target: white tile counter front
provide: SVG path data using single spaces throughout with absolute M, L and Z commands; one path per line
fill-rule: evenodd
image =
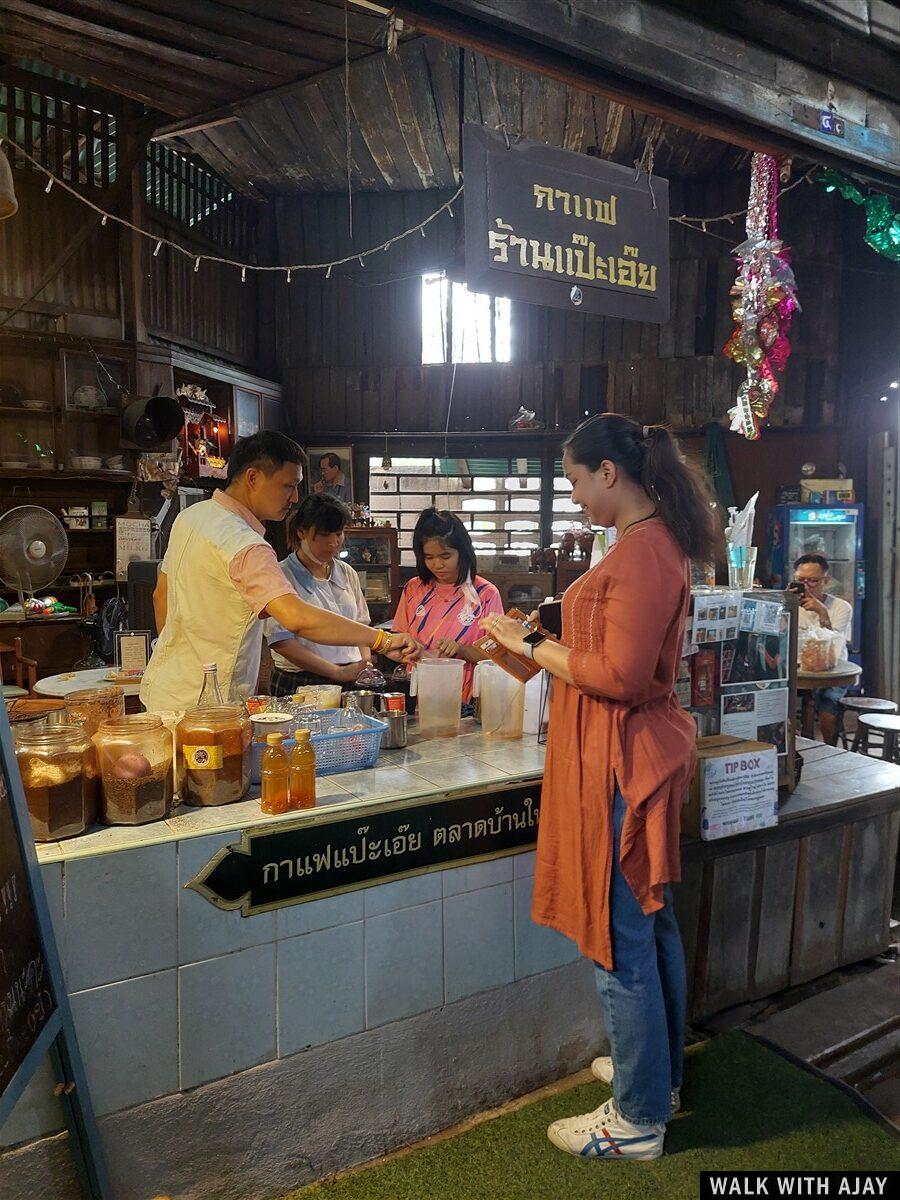
M 141 827 L 112 827 L 38 848 L 95 1106 L 101 1116 L 179 1092 L 367 1030 L 371 1030 L 575 961 L 578 951 L 566 938 L 532 923 L 529 915 L 534 853 L 527 851 L 466 866 L 445 868 L 249 917 L 217 908 L 184 885 L 243 830 L 319 816 L 325 807 L 339 817 L 390 801 L 501 787 L 541 776 L 545 751 L 531 737 L 512 743 L 485 739 L 468 720 L 457 739 L 410 743 L 407 749 L 384 752 L 375 769 L 320 778 L 316 809 L 275 818 L 261 814 L 257 798 L 218 808 L 177 810 L 168 820 Z M 6 1146 L 47 1133 L 63 1125 L 54 1101 L 38 1101 L 35 1085 L 0 1134 Z

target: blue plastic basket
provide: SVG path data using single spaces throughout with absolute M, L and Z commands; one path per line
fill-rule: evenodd
M 361 730 L 344 730 L 336 728 L 344 717 L 344 710 L 330 709 L 304 713 L 298 721 L 298 727 L 306 727 L 311 729 L 311 739 L 316 756 L 316 775 L 323 775 L 367 769 L 374 767 L 379 756 L 382 738 L 387 728 L 387 724 L 365 714 L 357 713 L 353 715 L 366 727 Z

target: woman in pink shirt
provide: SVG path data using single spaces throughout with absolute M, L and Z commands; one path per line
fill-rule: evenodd
M 503 615 L 501 596 L 496 586 L 478 575 L 475 552 L 468 532 L 455 514 L 430 508 L 421 513 L 413 534 L 413 546 L 418 574 L 404 588 L 393 622 L 393 631 L 409 633 L 428 649 L 440 656 L 462 658 L 465 662 L 463 693 L 464 704 L 471 700 L 475 664 L 487 656 L 475 647 L 475 642 L 484 636 L 480 621 L 491 614 Z

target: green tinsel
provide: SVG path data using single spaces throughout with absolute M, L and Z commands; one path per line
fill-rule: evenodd
M 843 198 L 864 207 L 866 214 L 866 243 L 877 252 L 895 262 L 900 262 L 900 205 L 886 195 L 879 193 L 864 194 L 850 178 L 831 168 L 824 168 L 816 178 L 823 184 L 828 192 L 838 191 Z

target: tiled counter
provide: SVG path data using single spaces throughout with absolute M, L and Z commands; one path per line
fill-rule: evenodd
M 216 1084 L 239 1107 L 269 1070 L 272 1105 L 307 1106 L 302 1087 L 277 1083 L 279 1066 L 323 1048 L 355 1057 L 354 1043 L 364 1038 L 370 1055 L 409 1026 L 409 1090 L 420 1097 L 422 1132 L 454 1119 L 421 1072 L 436 1054 L 454 1061 L 454 1113 L 472 1112 L 482 1096 L 503 1097 L 566 1070 L 579 1068 L 602 1038 L 589 968 L 580 962 L 567 968 L 579 981 L 564 984 L 571 1008 L 546 1003 L 547 982 L 579 957 L 573 943 L 529 920 L 534 853 L 526 852 L 377 885 L 247 918 L 218 909 L 184 885 L 242 830 L 301 817 L 263 817 L 256 798 L 229 807 L 179 810 L 169 820 L 140 828 L 109 828 L 41 848 L 39 853 L 87 1073 L 116 1177 L 135 1187 L 135 1162 L 155 1143 L 161 1173 L 123 1198 L 204 1196 L 187 1177 L 179 1191 L 172 1180 L 191 1174 L 179 1157 L 191 1148 L 181 1131 L 168 1147 L 166 1131 L 192 1090 Z M 502 786 L 541 777 L 544 750 L 531 739 L 509 744 L 485 739 L 469 721 L 458 739 L 423 743 L 383 754 L 376 769 L 319 779 L 318 805 L 347 815 L 390 800 Z M 63 1127 L 47 1078 L 35 1080 L 0 1135 L 5 1146 L 40 1137 Z M 507 1025 L 518 1007 L 538 1049 L 475 1083 L 491 1056 L 485 1044 L 509 1054 L 516 1032 Z M 460 1020 L 484 1062 L 474 1071 L 460 1038 L 447 1033 Z M 362 1113 L 345 1101 L 331 1134 L 340 1141 L 342 1122 L 359 1123 Z M 364 1140 L 362 1157 L 396 1143 L 396 1131 Z M 342 1150 L 320 1161 L 324 1170 L 356 1159 L 357 1151 Z M 412 1031 L 421 1014 L 432 1014 L 424 1044 Z M 390 1093 L 394 1084 L 380 1076 L 369 1083 Z M 511 998 L 518 985 L 539 978 L 538 985 Z M 141 1129 L 130 1134 L 131 1151 L 123 1150 L 122 1129 Z M 0 1165 L 0 1198 L 8 1174 Z M 260 1133 L 247 1125 L 247 1145 Z M 224 1124 L 209 1140 L 226 1137 Z M 417 1062 L 413 1044 L 426 1058 Z

